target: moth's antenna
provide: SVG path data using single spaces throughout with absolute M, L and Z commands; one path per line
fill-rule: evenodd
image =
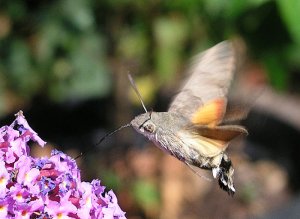
M 128 73 L 128 78 L 132 86 L 132 87 L 137 95 L 146 113 L 148 112 L 145 106 L 140 93 L 139 92 L 135 83 L 131 75 L 131 74 Z
M 97 148 L 95 147 L 99 145 L 108 137 L 109 137 L 119 131 L 123 129 L 124 128 L 131 126 L 131 124 L 129 123 L 127 124 L 126 124 L 109 133 L 102 137 L 98 142 L 98 143 L 95 144 L 83 153 L 83 152 L 79 154 L 79 155 L 74 158 L 75 160 L 82 156 L 83 156 L 83 154 L 88 152 L 91 151 L 91 150 Z

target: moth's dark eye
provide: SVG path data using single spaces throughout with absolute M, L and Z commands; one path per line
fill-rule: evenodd
M 147 124 L 143 127 L 145 131 L 150 132 L 148 133 L 153 133 L 155 130 L 155 128 L 153 124 L 148 124 L 150 123 Z

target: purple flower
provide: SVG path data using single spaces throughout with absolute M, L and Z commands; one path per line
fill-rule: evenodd
M 24 187 L 23 188 L 20 184 L 16 184 L 16 185 L 10 187 L 9 193 L 11 197 L 12 197 L 15 202 L 20 202 L 18 203 L 27 202 L 29 199 L 30 201 L 30 194 L 28 190 Z
M 9 126 L 13 128 L 16 126 L 17 130 L 21 133 L 20 137 L 26 142 L 27 142 L 30 140 L 32 140 L 36 142 L 42 147 L 47 143 L 41 139 L 37 134 L 29 125 L 24 116 L 22 111 L 19 111 L 16 115 L 15 113 L 16 119 L 16 120 Z
M 89 218 L 116 219 L 125 218 L 125 213 L 119 207 L 115 194 L 111 191 L 105 194 L 105 187 L 101 185 L 99 180 L 94 180 L 90 183 L 81 181 L 80 172 L 74 159 L 59 151 L 55 150 L 52 153 L 50 158 L 34 158 L 29 155 L 30 151 L 28 144 L 29 141 L 34 141 L 43 147 L 46 143 L 30 127 L 21 112 L 19 112 L 15 121 L 9 126 L 4 126 L 0 128 L 0 218 L 44 219 L 57 218 Z
M 58 201 L 47 200 L 46 203 L 47 203 L 45 207 L 45 212 L 47 212 L 47 213 L 55 218 L 71 218 L 71 214 L 75 216 L 77 212 L 77 207 L 69 201 L 69 198 L 71 194 L 71 191 L 70 191 Z
M 39 182 L 41 194 L 45 196 L 46 195 L 50 192 L 54 190 L 56 186 L 56 183 L 50 178 L 43 176 L 42 176 L 40 181 Z
M 70 190 L 75 188 L 77 183 L 76 182 L 76 181 L 70 173 L 65 173 L 67 174 L 61 174 L 58 178 L 59 183 L 60 181 L 59 185 L 59 189 L 60 195 L 64 195 Z
M 8 214 L 10 205 L 11 201 L 10 202 L 11 198 L 9 197 L 5 197 L 7 198 L 1 198 L 0 201 L 0 218 L 6 218 Z
M 4 161 L 0 161 L 0 198 L 1 198 L 5 197 L 7 190 L 7 188 L 6 187 L 9 181 L 10 177 L 10 175 L 7 170 L 6 170 Z

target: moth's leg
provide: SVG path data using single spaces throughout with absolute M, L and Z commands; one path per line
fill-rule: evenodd
M 201 178 L 202 178 L 208 181 L 212 181 L 213 180 L 199 173 L 197 170 L 198 167 L 196 167 L 186 162 L 184 163 L 197 175 Z

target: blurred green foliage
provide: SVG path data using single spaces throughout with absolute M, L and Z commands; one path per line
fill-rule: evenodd
M 157 209 L 158 206 L 160 202 L 160 198 L 159 191 L 156 185 L 145 180 L 138 180 L 134 183 L 133 188 L 133 190 L 134 196 L 137 202 L 140 205 L 144 208 L 148 209 L 149 210 Z
M 146 74 L 153 73 L 156 83 L 153 87 L 152 93 L 156 91 L 158 86 L 169 80 L 180 70 L 184 60 L 192 54 L 218 42 L 233 37 L 242 37 L 248 44 L 258 60 L 263 63 L 268 71 L 271 83 L 278 89 L 288 89 L 291 78 L 290 74 L 291 70 L 299 72 L 300 66 L 300 26 L 298 22 L 300 18 L 300 0 L 287 1 L 251 0 L 242 1 L 238 0 L 227 1 L 221 0 L 172 0 L 158 1 L 114 0 L 1 0 L 0 6 L 0 114 L 7 112 L 8 108 L 5 94 L 10 93 L 28 103 L 35 96 L 42 96 L 56 102 L 106 96 L 111 92 L 113 78 L 111 73 L 115 73 L 117 64 L 132 63 L 137 66 L 138 71 Z

